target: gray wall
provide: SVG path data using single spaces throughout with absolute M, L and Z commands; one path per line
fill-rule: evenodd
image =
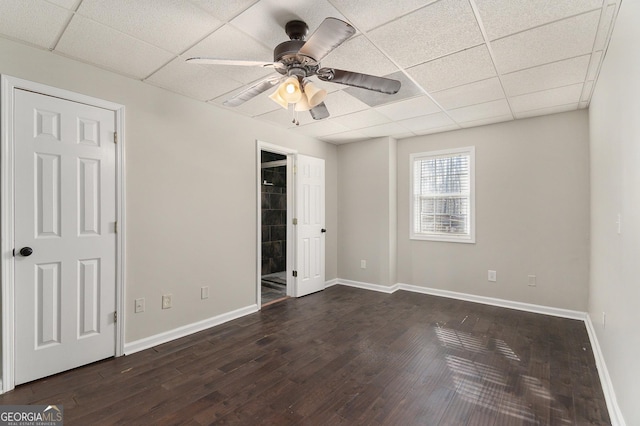
M 393 158 L 395 145 L 386 139 L 342 145 L 338 148 L 339 202 L 339 221 L 340 227 L 338 272 L 339 278 L 386 286 L 401 283 L 573 310 L 586 311 L 588 295 L 589 226 L 589 152 L 587 111 L 572 112 L 401 140 L 397 142 L 397 176 L 389 159 Z M 409 154 L 472 145 L 476 147 L 476 244 L 468 244 L 409 240 Z M 489 268 L 497 271 L 498 281 L 492 284 L 486 280 Z M 528 274 L 537 275 L 537 287 L 528 287 Z M 360 259 L 368 260 L 368 270 L 360 269 Z M 397 200 L 397 217 L 391 210 Z M 397 261 L 397 269 L 392 266 Z
M 566 309 L 586 311 L 588 296 L 589 220 L 589 147 L 587 111 L 577 111 L 401 140 L 398 145 L 398 281 L 402 283 Z M 411 153 L 475 145 L 476 163 L 476 244 L 409 240 L 409 157 Z M 488 269 L 497 270 L 497 282 L 487 282 Z M 529 273 L 537 276 L 537 287 L 527 286 Z
M 395 213 L 396 187 L 395 183 L 396 167 L 395 155 L 396 141 L 389 138 L 380 138 L 375 140 L 345 144 L 338 147 L 338 178 L 340 182 L 338 192 L 338 220 L 340 229 L 338 240 L 339 253 L 338 264 L 339 278 L 388 286 L 396 284 Z M 361 260 L 366 260 L 366 269 L 361 269 Z
M 337 150 L 335 146 L 216 107 L 41 50 L 0 39 L 0 73 L 14 76 L 116 102 L 126 106 L 127 239 L 126 244 L 126 342 L 133 341 L 256 303 L 257 210 L 256 139 L 296 149 L 301 153 L 326 159 L 326 227 L 337 229 Z M 326 238 L 326 278 L 337 278 L 337 233 L 329 233 Z M 134 298 L 146 297 L 146 313 L 133 314 Z M 173 309 L 161 310 L 162 293 L 173 293 Z M 210 299 L 200 300 L 200 286 L 210 285 Z
M 640 89 L 640 27 L 637 22 L 640 15 L 640 2 L 624 1 L 621 6 L 605 61 L 602 67 L 590 107 L 591 155 L 591 232 L 592 238 L 589 311 L 611 379 L 619 405 L 627 425 L 640 425 L 640 385 L 640 365 L 637 360 L 640 349 L 640 334 L 636 326 L 640 321 Z M 621 234 L 617 232 L 617 214 L 621 215 Z M 602 312 L 606 312 L 606 325 L 602 324 Z

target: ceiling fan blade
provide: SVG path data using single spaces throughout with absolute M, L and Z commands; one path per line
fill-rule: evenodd
M 272 88 L 279 83 L 285 77 L 278 76 L 276 77 L 271 77 L 261 81 L 247 88 L 238 94 L 231 98 L 227 100 L 222 104 L 225 106 L 232 107 L 236 107 L 269 89 Z
M 285 68 L 284 65 L 278 62 L 253 61 L 247 60 L 239 60 L 223 59 L 208 57 L 193 57 L 186 59 L 186 62 L 195 64 L 218 65 L 247 66 L 265 67 L 274 68 Z
M 330 116 L 329 112 L 324 102 L 322 102 L 310 110 L 311 117 L 315 120 L 319 120 L 327 118 Z
M 324 20 L 321 24 L 300 49 L 299 54 L 313 58 L 316 62 L 320 62 L 324 57 L 341 44 L 352 36 L 355 32 L 355 28 L 346 22 L 335 18 L 329 17 Z
M 394 94 L 398 92 L 401 86 L 400 81 L 371 75 L 337 69 L 327 68 L 321 68 L 317 73 L 318 78 L 323 81 L 338 83 L 346 85 L 375 91 L 387 94 Z

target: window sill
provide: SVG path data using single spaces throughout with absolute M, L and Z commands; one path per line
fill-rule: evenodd
M 447 242 L 460 243 L 471 244 L 475 244 L 475 238 L 467 236 L 463 237 L 442 236 L 436 235 L 422 235 L 410 234 L 410 240 L 423 241 Z

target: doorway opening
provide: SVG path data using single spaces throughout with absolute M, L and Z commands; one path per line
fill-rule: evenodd
M 287 250 L 292 248 L 287 246 L 288 200 L 288 192 L 292 189 L 287 187 L 287 155 L 263 150 L 260 153 L 260 162 L 261 166 L 260 177 L 261 251 L 261 273 L 260 282 L 261 304 L 265 306 L 287 298 Z

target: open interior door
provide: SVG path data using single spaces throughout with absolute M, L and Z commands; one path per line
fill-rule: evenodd
M 296 160 L 295 191 L 296 216 L 297 220 L 296 231 L 296 269 L 297 273 L 296 286 L 296 296 L 300 297 L 325 289 L 325 167 L 324 159 L 316 158 L 298 154 Z

